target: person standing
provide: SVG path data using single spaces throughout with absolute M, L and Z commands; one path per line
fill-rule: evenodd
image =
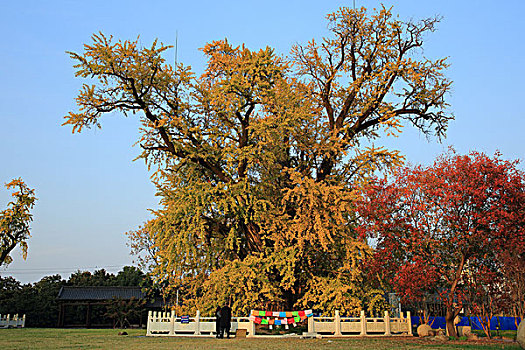
M 220 319 L 221 329 L 221 338 L 223 338 L 224 334 L 225 331 L 226 333 L 226 337 L 229 338 L 230 336 L 229 331 L 230 333 L 231 323 L 231 308 L 230 308 L 227 303 L 220 311 L 221 315 Z
M 216 320 L 215 328 L 216 334 L 216 338 L 221 338 L 221 308 L 222 307 L 218 306 L 215 312 Z

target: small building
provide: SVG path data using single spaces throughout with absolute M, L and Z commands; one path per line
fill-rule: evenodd
M 58 323 L 57 327 L 84 327 L 88 328 L 97 327 L 101 328 L 115 326 L 115 325 L 106 314 L 109 305 L 117 300 L 129 301 L 133 299 L 139 301 L 146 301 L 139 311 L 139 316 L 132 320 L 134 325 L 142 327 L 147 316 L 147 310 L 159 310 L 166 304 L 161 301 L 149 302 L 146 298 L 146 294 L 138 287 L 95 286 L 64 286 L 60 289 L 57 299 L 59 312 Z

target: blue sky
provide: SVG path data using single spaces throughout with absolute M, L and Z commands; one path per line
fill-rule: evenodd
M 142 43 L 147 46 L 156 38 L 167 44 L 173 44 L 178 31 L 178 60 L 201 72 L 205 62 L 199 50 L 207 42 L 227 37 L 234 44 L 244 43 L 251 49 L 272 46 L 281 54 L 287 54 L 294 43 L 304 43 L 312 38 L 320 38 L 327 33 L 325 15 L 341 6 L 352 6 L 352 1 L 218 1 L 0 1 L 1 52 L 0 57 L 0 183 L 21 176 L 36 192 L 39 199 L 35 208 L 28 258 L 25 262 L 16 251 L 10 268 L 0 270 L 2 276 L 11 275 L 24 282 L 35 282 L 45 275 L 60 273 L 66 278 L 77 269 L 90 270 L 101 267 L 113 272 L 132 262 L 124 232 L 135 228 L 149 217 L 148 208 L 156 208 L 155 191 L 143 162 L 134 160 L 140 150 L 132 146 L 138 136 L 136 120 L 115 114 L 103 119 L 103 128 L 72 135 L 70 127 L 62 127 L 63 116 L 75 109 L 74 99 L 82 82 L 75 77 L 71 61 L 65 51 L 81 52 L 84 43 L 89 42 L 91 34 L 101 31 L 120 39 L 134 39 L 139 35 Z M 386 145 L 400 149 L 411 163 L 430 163 L 451 144 L 462 154 L 475 149 L 491 154 L 498 150 L 508 159 L 524 158 L 525 113 L 523 109 L 525 72 L 524 20 L 525 2 L 520 0 L 494 1 L 432 1 L 401 0 L 382 2 L 404 19 L 418 19 L 440 15 L 444 17 L 436 32 L 428 36 L 425 46 L 425 55 L 431 58 L 448 57 L 451 65 L 447 75 L 454 81 L 452 93 L 448 98 L 450 110 L 457 118 L 450 125 L 447 139 L 441 145 L 408 129 L 397 139 L 383 141 Z M 10 193 L 0 187 L 0 208 L 5 209 Z M 380 1 L 356 0 L 356 6 L 379 7 Z M 165 55 L 168 60 L 174 60 L 174 50 Z

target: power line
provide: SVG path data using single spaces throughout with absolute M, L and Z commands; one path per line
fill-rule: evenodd
M 54 267 L 30 268 L 10 269 L 0 270 L 0 273 L 4 274 L 5 273 L 27 274 L 36 273 L 42 273 L 65 272 L 81 270 L 102 269 L 108 270 L 109 269 L 122 268 L 125 266 L 130 266 L 130 264 L 122 264 L 120 265 L 115 265 L 95 266 L 73 267 Z

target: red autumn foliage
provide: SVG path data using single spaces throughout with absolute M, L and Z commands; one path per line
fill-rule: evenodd
M 499 257 L 495 255 L 489 259 L 485 259 L 479 264 L 471 264 L 474 268 L 470 270 L 464 281 L 467 292 L 466 296 L 469 306 L 470 312 L 478 317 L 483 330 L 488 338 L 491 338 L 490 325 L 490 321 L 495 314 L 509 312 L 509 295 L 504 288 L 504 281 L 502 278 L 503 267 Z
M 429 291 L 432 291 L 440 277 L 436 268 L 428 265 L 420 259 L 413 261 L 409 261 L 405 264 L 400 266 L 398 271 L 393 278 L 394 291 L 399 295 L 400 295 L 403 302 L 423 302 Z M 414 278 L 414 276 L 418 276 L 422 274 L 426 277 L 422 279 L 418 278 Z
M 525 235 L 514 235 L 511 239 L 508 240 L 506 249 L 502 250 L 499 255 L 499 258 L 503 265 L 502 278 L 505 282 L 503 288 L 507 296 L 509 309 L 508 314 L 515 317 L 515 325 L 518 326 L 518 318 L 522 320 L 525 319 Z M 520 216 L 525 219 L 525 211 Z
M 490 265 L 509 244 L 523 238 L 523 209 L 525 201 L 525 176 L 517 167 L 517 162 L 503 160 L 498 152 L 493 158 L 481 153 L 472 152 L 467 155 L 458 155 L 451 150 L 436 160 L 432 166 L 405 167 L 396 172 L 391 182 L 381 178 L 373 181 L 363 195 L 358 207 L 362 222 L 359 231 L 362 236 L 372 240 L 376 246 L 374 259 L 370 263 L 370 271 L 392 286 L 407 301 L 417 302 L 426 295 L 438 293 L 443 299 L 446 309 L 447 328 L 450 335 L 457 336 L 452 322 L 460 311 L 466 298 L 472 274 L 483 273 L 481 267 Z

